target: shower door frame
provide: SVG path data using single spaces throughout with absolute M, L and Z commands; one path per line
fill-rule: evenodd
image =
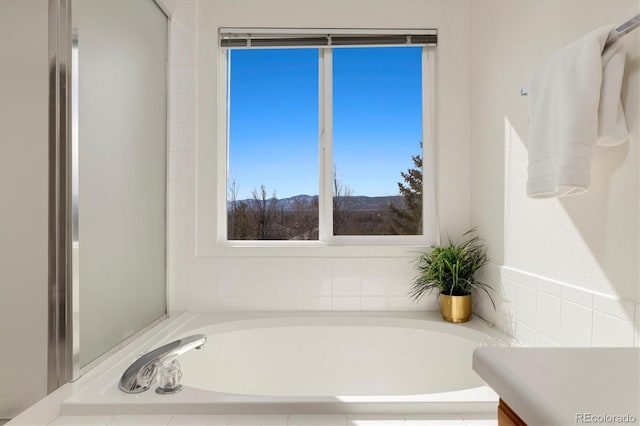
M 49 0 L 49 189 L 48 196 L 49 214 L 48 225 L 49 229 L 48 244 L 49 261 L 48 268 L 48 315 L 47 388 L 49 394 L 70 380 L 72 375 L 72 332 L 71 249 L 71 175 L 70 153 L 71 105 L 70 69 L 71 61 L 71 0 Z

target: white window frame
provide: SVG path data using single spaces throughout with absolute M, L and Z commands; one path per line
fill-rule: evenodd
M 322 47 L 312 46 L 319 50 L 319 141 L 318 145 L 319 201 L 319 239 L 303 241 L 297 240 L 227 240 L 227 205 L 229 161 L 229 103 L 228 80 L 231 65 L 228 59 L 228 51 L 235 48 L 219 47 L 218 111 L 218 153 L 217 158 L 218 194 L 216 202 L 217 210 L 217 246 L 223 249 L 259 249 L 248 254 L 258 254 L 261 248 L 302 248 L 345 247 L 350 254 L 349 247 L 369 248 L 369 253 L 385 255 L 397 248 L 408 249 L 413 247 L 419 248 L 439 242 L 439 234 L 437 212 L 435 160 L 435 106 L 436 102 L 435 77 L 436 46 L 422 46 L 422 134 L 423 182 L 430 181 L 434 184 L 423 185 L 423 235 L 333 235 L 333 194 L 332 190 L 333 168 L 333 117 L 332 46 Z M 258 30 L 244 29 L 220 29 L 220 33 L 226 32 L 274 34 L 301 33 L 324 35 L 337 30 L 320 30 L 280 29 L 266 30 L 262 28 Z M 405 34 L 408 30 L 339 30 L 340 33 L 367 34 Z M 433 33 L 433 30 L 410 30 L 410 32 L 421 34 Z

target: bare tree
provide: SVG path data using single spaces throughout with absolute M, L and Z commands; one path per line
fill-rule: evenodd
M 239 240 L 255 239 L 255 227 L 248 204 L 244 201 L 240 201 L 237 206 L 237 208 L 234 213 L 235 218 L 234 229 L 234 239 Z
M 234 178 L 229 185 L 227 197 L 228 220 L 227 227 L 227 238 L 230 240 L 242 240 L 253 239 L 254 229 L 253 222 L 250 216 L 249 206 L 246 201 L 241 201 L 237 199 L 239 188 L 239 186 Z
M 227 196 L 227 209 L 228 213 L 227 236 L 228 240 L 232 240 L 236 239 L 236 214 L 238 207 L 238 203 L 237 196 L 239 188 L 237 182 L 234 178 L 228 185 Z
M 253 190 L 252 195 L 251 211 L 253 215 L 256 228 L 256 239 L 262 240 L 271 239 L 277 239 L 275 222 L 278 209 L 278 201 L 274 190 L 271 197 L 268 198 L 266 189 L 264 185 L 261 185 L 259 193 L 256 189 Z
M 318 210 L 319 212 L 318 196 L 313 196 L 311 200 L 301 197 L 295 199 L 293 205 L 293 220 L 292 227 L 294 231 L 289 239 L 306 240 L 318 239 Z
M 353 216 L 353 191 L 349 186 L 342 183 L 337 177 L 336 167 L 334 165 L 333 170 L 333 229 L 334 235 L 348 235 Z

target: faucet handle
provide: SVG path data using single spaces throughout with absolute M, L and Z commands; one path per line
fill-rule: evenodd
M 182 377 L 182 373 L 180 365 L 177 359 L 174 359 L 171 363 L 162 365 L 158 374 L 159 378 L 160 386 L 156 388 L 156 393 L 161 394 L 171 394 L 176 393 L 182 390 L 182 386 L 179 383 Z
M 158 363 L 153 363 L 148 365 L 147 365 L 139 371 L 136 377 L 137 379 L 137 383 L 141 386 L 145 388 L 149 388 L 156 375 L 159 365 Z

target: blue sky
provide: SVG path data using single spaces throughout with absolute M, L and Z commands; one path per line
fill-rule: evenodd
M 231 51 L 229 149 L 229 179 L 235 179 L 239 187 L 238 199 L 249 198 L 252 190 L 264 184 L 270 193 L 275 189 L 278 199 L 300 194 L 318 195 L 318 49 L 251 49 Z M 412 166 L 411 156 L 419 153 L 422 130 L 421 85 L 421 48 L 417 47 L 380 48 L 337 48 L 333 50 L 334 160 L 339 180 L 350 187 L 355 195 L 396 195 L 400 172 Z

